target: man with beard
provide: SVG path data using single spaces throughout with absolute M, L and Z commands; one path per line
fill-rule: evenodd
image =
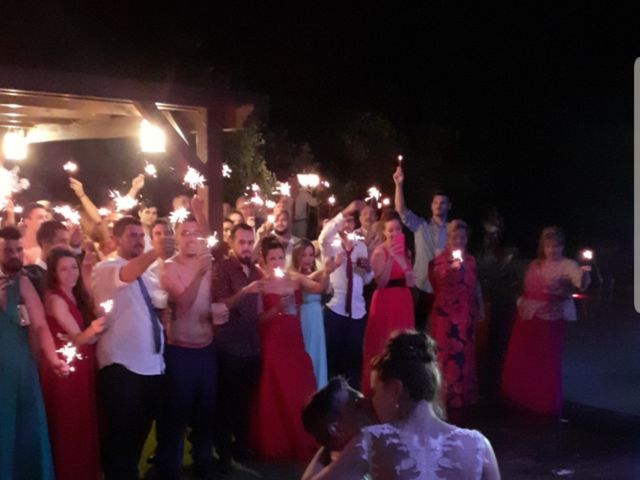
M 263 238 L 269 235 L 274 235 L 283 246 L 285 251 L 286 263 L 287 268 L 291 267 L 292 254 L 295 244 L 301 240 L 292 234 L 291 229 L 290 215 L 287 210 L 281 209 L 276 215 L 273 225 L 266 223 L 261 226 L 257 233 L 258 240 L 254 248 L 254 256 L 259 257 L 257 251 Z
M 32 283 L 22 274 L 23 260 L 23 249 L 20 232 L 17 228 L 10 226 L 0 229 L 0 337 L 0 478 L 23 479 L 53 479 L 53 470 L 44 407 L 36 365 L 35 355 L 30 348 L 29 334 L 33 337 L 35 343 L 41 350 L 42 361 L 49 363 L 56 373 L 61 376 L 68 374 L 69 368 L 56 354 L 54 343 L 46 322 L 42 305 Z M 19 307 L 21 303 L 25 304 L 30 320 L 28 327 L 21 322 Z
M 158 456 L 157 461 L 159 478 L 179 479 L 183 453 L 183 436 L 187 426 L 192 425 L 190 440 L 193 447 L 194 472 L 199 476 L 208 476 L 212 465 L 213 431 L 215 404 L 216 376 L 217 372 L 215 351 L 212 344 L 214 335 L 211 314 L 211 257 L 203 240 L 200 228 L 194 217 L 190 217 L 177 225 L 176 232 L 178 253 L 165 262 L 161 274 L 162 285 L 167 290 L 174 314 L 166 325 L 166 337 L 165 360 L 166 366 L 162 412 L 157 422 L 158 440 Z
M 113 235 L 117 244 L 117 256 L 102 262 L 95 267 L 93 278 L 93 289 L 96 306 L 108 300 L 113 300 L 112 310 L 106 315 L 106 329 L 97 343 L 97 357 L 99 369 L 97 377 L 98 394 L 103 411 L 104 425 L 102 440 L 102 456 L 105 479 L 125 480 L 138 478 L 138 462 L 143 447 L 157 413 L 161 396 L 162 375 L 164 371 L 162 327 L 155 307 L 165 307 L 159 303 L 166 294 L 161 289 L 158 277 L 148 269 L 158 257 L 165 257 L 168 251 L 173 251 L 173 239 L 169 238 L 155 244 L 154 249 L 144 252 L 145 231 L 140 221 L 129 216 L 118 219 L 113 228 Z
M 212 275 L 212 301 L 225 304 L 229 311 L 229 320 L 217 329 L 214 341 L 218 360 L 218 382 L 216 434 L 216 444 L 220 461 L 218 467 L 221 472 L 229 472 L 231 468 L 232 448 L 231 436 L 235 437 L 235 447 L 232 454 L 238 458 L 246 455 L 249 411 L 252 394 L 258 379 L 260 368 L 260 355 L 258 331 L 258 295 L 262 287 L 262 275 L 253 262 L 254 233 L 252 227 L 244 223 L 233 226 L 230 238 L 230 255 L 214 263 Z
M 420 331 L 425 331 L 427 327 L 427 322 L 434 300 L 433 289 L 428 277 L 428 263 L 437 256 L 445 248 L 447 239 L 447 220 L 451 205 L 449 198 L 444 192 L 434 192 L 431 201 L 431 209 L 432 217 L 428 220 L 418 216 L 408 208 L 405 203 L 403 187 L 404 181 L 404 173 L 402 167 L 398 166 L 393 176 L 395 187 L 395 209 L 400 216 L 405 227 L 414 233 L 415 256 L 414 267 L 416 282 L 413 288 L 414 300 L 414 314 L 416 329 Z

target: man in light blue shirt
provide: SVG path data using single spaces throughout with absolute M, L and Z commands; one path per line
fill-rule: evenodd
M 434 258 L 445 248 L 447 239 L 447 220 L 451 205 L 448 196 L 441 192 L 437 192 L 432 196 L 431 205 L 432 218 L 428 220 L 418 216 L 406 207 L 403 193 L 404 174 L 402 167 L 398 166 L 393 176 L 395 184 L 395 209 L 399 214 L 405 226 L 414 233 L 415 254 L 414 271 L 416 278 L 416 285 L 413 290 L 414 296 L 414 308 L 416 329 L 424 332 L 433 301 L 433 290 L 428 277 L 428 270 L 429 262 Z

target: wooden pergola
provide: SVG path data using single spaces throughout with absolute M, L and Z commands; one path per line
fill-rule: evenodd
M 118 138 L 138 136 L 142 118 L 162 128 L 166 135 L 167 150 L 183 170 L 189 165 L 201 172 L 207 180 L 207 204 L 210 226 L 220 230 L 222 222 L 222 163 L 221 138 L 223 131 L 242 128 L 249 115 L 266 102 L 263 96 L 232 92 L 228 89 L 203 88 L 191 86 L 102 77 L 90 75 L 0 67 L 0 129 L 21 128 L 27 131 L 30 143 L 58 141 Z

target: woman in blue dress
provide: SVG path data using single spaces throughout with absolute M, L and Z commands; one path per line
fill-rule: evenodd
M 302 303 L 300 309 L 301 326 L 303 335 L 305 350 L 311 358 L 318 389 L 324 387 L 328 381 L 326 349 L 324 324 L 321 300 L 321 294 L 303 292 Z M 333 268 L 333 262 L 327 262 L 324 270 L 316 270 L 316 251 L 311 241 L 302 238 L 295 246 L 292 253 L 292 269 L 301 274 L 308 276 L 313 280 L 325 282 L 325 291 L 328 286 L 329 275 Z
M 30 348 L 29 333 L 36 339 L 40 352 L 59 376 L 69 374 L 68 366 L 57 356 L 52 338 L 45 319 L 42 305 L 34 288 L 27 277 L 22 274 L 22 248 L 19 231 L 13 227 L 0 228 L 0 342 L 0 478 L 17 480 L 54 479 L 45 411 L 40 386 L 36 362 Z M 25 305 L 29 317 L 21 316 L 19 304 Z

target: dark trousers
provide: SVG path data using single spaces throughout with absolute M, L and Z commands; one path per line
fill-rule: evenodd
M 119 364 L 113 364 L 99 370 L 97 377 L 97 387 L 103 422 L 101 433 L 102 460 L 105 480 L 138 480 L 138 464 L 144 445 L 160 406 L 162 386 L 162 375 L 137 375 Z
M 412 290 L 414 305 L 414 317 L 415 327 L 417 331 L 428 332 L 428 320 L 434 301 L 434 297 L 433 293 L 427 293 L 415 287 Z
M 166 367 L 163 385 L 163 397 L 161 413 L 157 422 L 157 462 L 159 478 L 166 479 L 179 479 L 183 458 L 184 436 L 187 425 L 192 427 L 189 439 L 192 445 L 192 454 L 195 470 L 206 472 L 213 464 L 213 440 L 217 376 L 217 361 L 213 344 L 203 348 L 188 348 L 166 345 L 164 355 Z
M 343 375 L 354 389 L 359 389 L 361 376 L 363 339 L 366 321 L 366 317 L 355 319 L 340 315 L 325 307 L 324 316 L 328 371 L 330 378 L 339 375 Z
M 261 364 L 259 355 L 247 357 L 241 357 L 218 351 L 218 386 L 215 439 L 218 455 L 222 461 L 229 461 L 232 456 L 232 435 L 235 440 L 235 453 L 246 453 L 248 448 L 248 438 L 250 407 L 259 377 Z

